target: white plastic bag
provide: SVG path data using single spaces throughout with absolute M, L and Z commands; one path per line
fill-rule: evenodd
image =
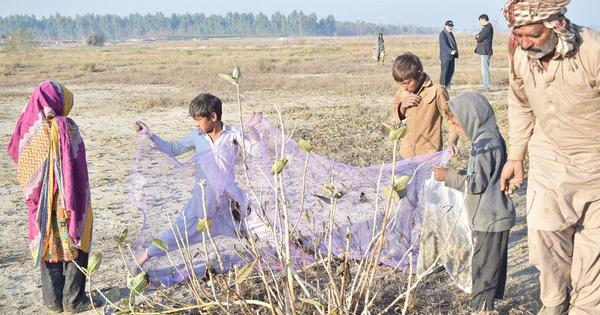
M 454 189 L 445 187 L 444 183 L 433 179 L 425 181 L 419 205 L 423 218 L 419 255 L 417 266 L 417 274 L 430 273 L 442 265 L 456 285 L 466 293 L 471 293 L 472 285 L 472 269 L 471 265 L 473 253 L 472 233 L 468 223 L 468 212 L 463 208 L 464 194 Z

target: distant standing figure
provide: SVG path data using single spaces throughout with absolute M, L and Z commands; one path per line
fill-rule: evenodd
M 451 20 L 445 22 L 444 30 L 440 33 L 439 38 L 439 55 L 441 63 L 440 80 L 439 79 L 440 84 L 444 86 L 448 90 L 450 89 L 451 81 L 454 72 L 455 66 L 455 59 L 459 57 L 457 44 L 454 36 L 452 32 L 454 24 Z
M 379 33 L 378 38 L 376 49 L 374 56 L 377 62 L 379 62 L 382 64 L 384 63 L 385 53 L 385 48 L 383 36 L 383 33 Z
M 479 21 L 482 27 L 482 29 L 475 37 L 477 44 L 475 49 L 475 53 L 480 55 L 482 68 L 482 82 L 483 80 L 482 90 L 486 91 L 490 91 L 490 79 L 489 66 L 491 57 L 493 53 L 492 45 L 493 39 L 493 27 L 489 21 L 489 17 L 485 14 L 479 15 Z

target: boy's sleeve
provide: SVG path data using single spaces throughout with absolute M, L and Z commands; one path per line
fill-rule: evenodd
M 164 140 L 159 137 L 155 134 L 150 138 L 151 140 L 156 146 L 160 151 L 170 156 L 177 156 L 194 149 L 194 135 L 199 131 L 194 131 L 177 141 L 172 143 Z
M 436 92 L 436 105 L 438 109 L 449 132 L 448 141 L 446 142 L 456 145 L 458 140 L 458 136 L 453 127 L 448 124 L 448 119 L 452 113 L 448 105 L 449 96 L 447 90 L 441 86 L 438 86 L 438 90 Z
M 402 99 L 403 95 L 401 89 L 398 89 L 395 94 L 392 101 L 392 112 L 393 120 L 397 122 L 401 121 L 405 119 L 405 116 L 401 114 L 400 109 L 400 107 L 402 103 Z
M 462 191 L 465 191 L 465 184 L 466 186 L 466 192 L 470 194 L 481 194 L 485 192 L 488 186 L 494 167 L 493 151 L 486 149 L 475 153 L 475 159 L 472 174 L 468 174 L 464 171 L 458 172 L 449 169 L 445 181 L 446 186 Z
M 523 79 L 516 74 L 514 78 L 512 74 L 509 77 L 508 104 L 509 138 L 508 159 L 513 160 L 524 160 L 528 143 L 532 134 L 535 121 L 535 117 L 530 105 L 529 101 L 525 92 Z M 514 59 L 514 71 L 518 74 L 519 49 L 516 49 Z

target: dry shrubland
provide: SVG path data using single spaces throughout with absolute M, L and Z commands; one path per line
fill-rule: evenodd
M 436 43 L 437 35 L 424 36 L 386 36 L 387 63 L 383 66 L 378 66 L 369 58 L 375 40 L 369 37 L 299 38 L 268 39 L 264 38 L 244 39 L 216 39 L 187 42 L 116 42 L 104 47 L 89 47 L 82 44 L 71 44 L 48 46 L 34 50 L 26 60 L 0 51 L 0 69 L 8 69 L 3 71 L 3 86 L 29 84 L 51 77 L 58 80 L 86 83 L 162 84 L 201 88 L 222 95 L 223 85 L 216 80 L 216 74 L 239 65 L 245 70 L 245 91 L 291 91 L 302 92 L 307 90 L 358 96 L 379 93 L 387 96 L 394 87 L 389 68 L 394 56 L 409 50 L 421 57 L 427 71 L 433 79 L 439 76 L 439 64 Z M 457 39 L 461 53 L 453 83 L 457 85 L 478 85 L 480 81 L 480 67 L 478 55 L 473 54 L 474 42 L 471 35 L 458 35 Z M 496 53 L 498 57 L 493 59 L 491 71 L 492 83 L 497 85 L 506 83 L 505 37 L 500 35 L 496 41 Z M 92 64 L 97 71 L 89 71 Z
M 106 293 L 116 285 L 124 286 L 122 271 L 111 274 L 110 270 L 121 267 L 119 255 L 114 253 L 114 232 L 127 226 L 132 232 L 138 228 L 141 218 L 123 196 L 127 186 L 127 169 L 132 148 L 130 130 L 124 131 L 138 116 L 149 122 L 159 134 L 167 132 L 173 137 L 181 136 L 192 124 L 185 125 L 188 101 L 199 92 L 208 91 L 224 99 L 225 112 L 224 119 L 237 123 L 237 98 L 230 85 L 219 79 L 216 74 L 227 72 L 239 65 L 243 74 L 241 85 L 245 115 L 256 110 L 274 115 L 274 103 L 282 108 L 285 124 L 296 129 L 295 135 L 309 140 L 317 153 L 345 163 L 362 166 L 391 160 L 392 145 L 378 132 L 379 123 L 390 121 L 389 104 L 396 87 L 390 73 L 391 62 L 396 55 L 409 50 L 420 57 L 428 74 L 436 81 L 439 74 L 437 35 L 412 36 L 386 36 L 386 65 L 378 65 L 370 58 L 376 37 L 239 38 L 190 41 L 131 42 L 111 42 L 102 47 L 90 47 L 83 44 L 52 45 L 35 49 L 25 58 L 0 51 L 0 104 L 24 104 L 34 85 L 48 79 L 63 81 L 75 94 L 77 104 L 74 114 L 81 127 L 88 149 L 92 195 L 97 209 L 95 249 L 104 254 L 104 265 L 94 283 Z M 422 280 L 406 304 L 408 313 L 469 313 L 469 296 L 457 289 L 442 272 Z M 492 92 L 485 92 L 495 109 L 501 131 L 506 135 L 506 90 L 507 76 L 506 35 L 498 34 L 495 40 L 495 53 L 491 64 Z M 459 53 L 451 96 L 464 90 L 479 89 L 481 80 L 479 56 L 473 53 L 475 42 L 472 35 L 458 34 Z M 526 276 L 527 285 L 509 280 L 506 301 L 499 303 L 501 312 L 515 314 L 529 314 L 539 306 L 531 294 L 530 276 Z M 373 310 L 378 311 L 390 303 L 407 284 L 407 274 L 381 266 L 381 271 L 389 276 L 380 280 L 383 288 L 390 289 L 380 293 Z M 511 258 L 520 266 L 511 273 L 516 280 L 526 266 L 522 218 L 521 226 L 512 238 Z M 94 124 L 105 116 L 114 122 L 110 134 Z M 16 121 L 17 110 L 0 116 L 7 127 Z M 106 228 L 102 220 L 113 220 L 116 213 L 122 219 Z M 4 267 L 13 272 L 21 266 L 8 262 Z M 467 159 L 468 146 L 463 144 L 462 161 Z M 400 312 L 404 304 L 402 300 L 390 313 Z M 2 139 L 8 141 L 10 129 L 2 130 Z M 22 200 L 10 198 L 14 205 L 22 208 Z M 18 186 L 7 182 L 7 186 L 16 193 Z M 8 161 L 2 160 L 3 169 L 10 171 Z M 314 312 L 310 305 L 303 305 L 307 313 Z M 36 311 L 23 303 L 22 310 Z M 27 252 L 26 245 L 15 249 Z M 261 297 L 257 292 L 249 293 L 252 297 Z M 171 289 L 175 295 L 180 287 Z M 37 292 L 35 286 L 27 292 Z M 109 156 L 112 162 L 103 163 Z M 31 268 L 20 271 L 32 272 Z

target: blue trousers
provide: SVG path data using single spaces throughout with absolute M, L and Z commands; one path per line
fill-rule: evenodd
M 482 68 L 482 74 L 483 84 L 482 89 L 487 90 L 491 89 L 490 88 L 490 76 L 489 67 L 491 56 L 489 55 L 480 55 Z

